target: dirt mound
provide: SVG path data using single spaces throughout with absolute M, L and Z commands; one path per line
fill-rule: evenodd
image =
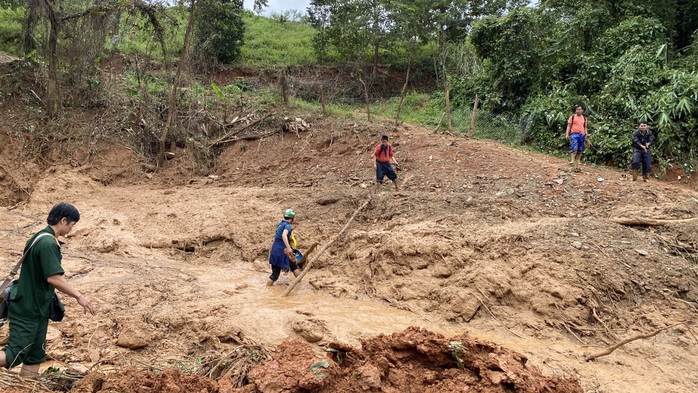
M 581 393 L 582 389 L 574 378 L 546 377 L 536 368 L 529 365 L 525 356 L 489 343 L 475 339 L 466 334 L 447 339 L 441 335 L 414 327 L 401 332 L 363 340 L 361 349 L 338 343 L 329 343 L 325 352 L 301 339 L 284 342 L 277 349 L 273 358 L 261 364 L 249 373 L 250 384 L 240 389 L 233 388 L 228 379 L 216 382 L 206 378 L 184 375 L 180 370 L 172 369 L 157 374 L 128 368 L 112 374 L 92 373 L 79 382 L 70 392 L 74 393 L 134 393 L 146 391 L 153 393 L 192 392 L 268 393 L 279 392 L 358 392 L 365 391 L 398 392 L 415 391 L 429 393 L 468 391 L 487 393 L 511 392 L 538 392 Z

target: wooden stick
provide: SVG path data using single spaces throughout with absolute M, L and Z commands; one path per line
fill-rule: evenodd
M 611 219 L 612 222 L 623 225 L 630 226 L 661 226 L 673 224 L 678 223 L 683 223 L 692 222 L 698 220 L 698 216 L 693 218 L 685 219 L 669 219 L 671 220 L 663 219 L 633 219 L 617 218 Z
M 615 340 L 618 338 L 608 327 L 600 318 L 597 314 L 596 309 L 597 308 L 592 308 L 592 312 L 595 319 L 597 321 L 603 326 L 609 336 L 610 337 Z
M 683 324 L 684 323 L 679 323 L 655 331 L 651 333 L 646 334 L 642 334 L 626 339 L 616 344 L 597 354 L 585 357 L 585 361 L 590 361 L 600 357 L 608 355 L 620 347 L 626 344 L 639 339 L 646 339 L 655 336 L 663 331 L 670 329 Z
M 479 102 L 479 98 L 477 94 L 476 93 L 473 109 L 471 116 L 471 121 L 468 135 L 470 139 L 474 137 L 474 130 L 475 126 L 478 107 Z
M 282 295 L 284 297 L 288 295 L 302 279 L 309 270 L 315 260 L 316 260 L 337 240 L 342 236 L 349 226 L 357 214 L 367 206 L 370 201 L 370 197 L 358 208 L 354 212 L 345 225 L 337 235 L 326 244 L 322 248 L 314 259 L 308 261 L 307 265 L 306 265 L 301 273 L 295 280 L 291 285 Z

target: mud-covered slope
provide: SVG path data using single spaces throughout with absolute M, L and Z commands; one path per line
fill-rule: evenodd
M 316 352 L 331 342 L 341 342 L 358 355 L 375 335 L 395 333 L 416 325 L 454 338 L 466 331 L 520 352 L 545 375 L 577 376 L 584 391 L 625 392 L 688 391 L 698 383 L 695 322 L 698 279 L 694 254 L 698 236 L 693 218 L 698 215 L 698 195 L 691 190 L 663 182 L 633 183 L 621 172 L 585 165 L 575 169 L 559 159 L 511 149 L 492 142 L 429 133 L 426 129 L 381 123 L 348 122 L 300 115 L 313 126 L 308 132 L 276 134 L 259 140 L 234 142 L 218 157 L 209 177 L 192 177 L 191 160 L 184 149 L 157 174 L 147 172 L 130 150 L 117 146 L 95 146 L 94 158 L 48 167 L 7 161 L 3 166 L 30 195 L 0 211 L 4 225 L 1 268 L 8 271 L 27 237 L 43 225 L 47 210 L 58 200 L 73 202 L 83 217 L 67 240 L 63 261 L 69 279 L 99 307 L 97 317 L 84 316 L 72 299 L 66 299 L 67 320 L 50 326 L 49 356 L 60 365 L 105 373 L 121 375 L 125 384 L 146 368 L 157 370 L 174 367 L 185 371 L 249 345 L 272 349 L 300 337 L 318 344 L 306 344 Z M 273 229 L 283 210 L 292 206 L 298 214 L 294 227 L 302 250 L 327 244 L 367 199 L 344 236 L 332 243 L 321 257 L 309 253 L 314 266 L 290 297 L 281 297 L 292 277 L 285 274 L 273 288 L 263 286 L 269 271 L 267 259 Z M 396 193 L 390 185 L 375 193 L 370 153 L 382 134 L 390 134 L 402 168 L 403 189 Z M 631 337 L 667 327 L 674 326 L 650 339 L 628 344 L 607 357 L 585 363 L 584 356 Z M 664 226 L 626 226 L 615 223 L 614 218 L 689 219 Z M 433 378 L 447 384 L 449 376 L 468 378 L 452 369 Z M 190 382 L 172 376 L 180 388 Z M 413 360 L 429 365 L 429 356 Z

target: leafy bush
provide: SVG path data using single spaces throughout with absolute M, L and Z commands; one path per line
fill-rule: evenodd
M 26 10 L 22 6 L 15 9 L 1 7 L 0 10 L 0 51 L 15 55 L 21 55 L 22 39 L 23 23 Z
M 221 63 L 232 63 L 240 56 L 244 33 L 244 24 L 242 16 L 243 0 L 204 0 L 199 2 L 195 15 L 196 21 L 194 47 L 195 58 L 202 64 Z

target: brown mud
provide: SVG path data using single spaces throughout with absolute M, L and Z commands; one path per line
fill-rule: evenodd
M 50 324 L 48 350 L 52 365 L 88 374 L 72 391 L 111 392 L 243 391 L 248 392 L 354 391 L 591 392 L 692 392 L 698 384 L 698 343 L 696 323 L 698 304 L 697 226 L 691 221 L 657 227 L 618 225 L 613 218 L 687 219 L 698 216 L 698 193 L 679 184 L 658 181 L 634 182 L 623 172 L 586 164 L 575 169 L 559 159 L 491 143 L 432 133 L 420 127 L 321 118 L 299 113 L 287 114 L 304 118 L 313 128 L 301 133 L 278 133 L 262 140 L 234 142 L 218 157 L 209 177 L 194 176 L 196 163 L 184 148 L 158 174 L 145 173 L 142 160 L 132 150 L 117 144 L 97 144 L 73 151 L 74 158 L 61 162 L 51 158 L 58 146 L 49 147 L 41 160 L 23 160 L 23 141 L 6 120 L 0 127 L 3 235 L 0 271 L 9 271 L 28 236 L 44 226 L 46 213 L 56 201 L 72 202 L 83 216 L 65 242 L 63 263 L 69 279 L 98 307 L 98 316 L 86 316 L 73 299 L 63 299 L 68 313 L 63 322 Z M 370 204 L 358 214 L 348 231 L 317 260 L 303 282 L 287 297 L 281 297 L 293 277 L 285 274 L 274 287 L 264 287 L 269 271 L 267 258 L 274 227 L 284 209 L 291 207 L 299 214 L 294 225 L 301 249 L 328 242 L 367 198 Z M 402 188 L 398 193 L 388 184 L 375 193 L 370 153 L 382 134 L 390 134 L 401 165 Z M 229 378 L 188 375 L 203 365 L 214 371 L 216 360 L 241 348 L 255 359 L 241 389 Z M 630 342 L 609 355 L 587 362 L 583 359 L 621 340 L 676 324 L 652 338 Z

